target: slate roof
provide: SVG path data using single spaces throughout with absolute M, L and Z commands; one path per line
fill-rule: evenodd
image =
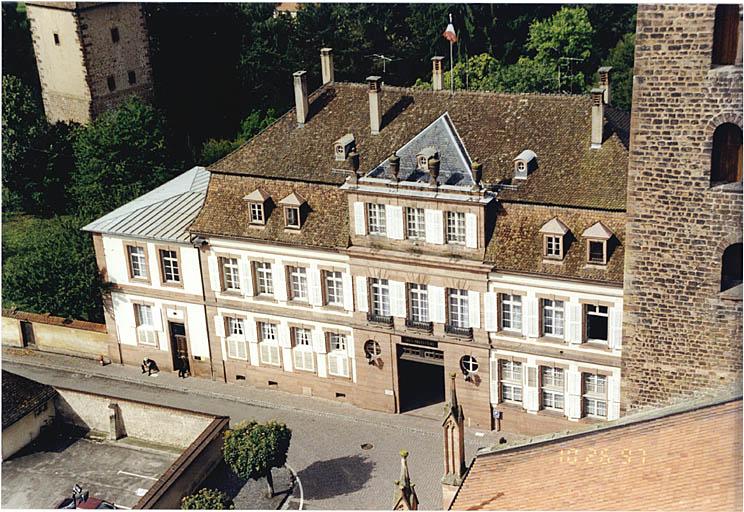
M 52 398 L 56 395 L 56 390 L 50 386 L 34 381 L 13 373 L 3 370 L 2 373 L 2 429 L 5 429 L 18 421 Z
M 399 180 L 404 181 L 429 183 L 429 173 L 420 169 L 417 163 L 417 155 L 426 149 L 433 148 L 436 152 L 440 161 L 440 171 L 437 181 L 439 185 L 451 185 L 469 187 L 473 185 L 473 179 L 470 168 L 471 160 L 449 117 L 446 112 L 431 124 L 409 141 L 401 148 L 395 151 L 400 160 Z M 367 177 L 390 179 L 391 175 L 388 170 L 388 160 L 387 158 L 368 173 Z
M 189 242 L 188 228 L 197 216 L 204 202 L 210 174 L 204 167 L 194 167 L 153 190 L 116 209 L 82 228 L 86 231 L 108 234 L 131 236 L 139 238 L 176 242 Z
M 344 192 L 334 185 L 315 184 L 212 173 L 204 209 L 190 228 L 192 233 L 230 238 L 261 240 L 328 249 L 346 248 L 349 242 L 348 203 Z M 301 230 L 285 228 L 283 211 L 278 202 L 294 193 L 306 201 L 302 212 L 305 216 Z M 249 203 L 242 198 L 260 187 L 270 198 L 266 210 L 267 218 L 265 226 L 251 226 L 249 222 Z
M 496 271 L 548 275 L 556 277 L 577 278 L 621 285 L 623 280 L 625 227 L 624 212 L 609 212 L 503 202 L 499 204 L 493 234 L 486 248 L 486 260 L 494 265 Z M 583 232 L 600 220 L 615 235 L 608 242 L 608 264 L 603 267 L 586 264 L 586 241 L 582 236 Z M 541 228 L 553 218 L 557 218 L 571 230 L 564 238 L 564 259 L 560 262 L 544 260 Z
M 620 426 L 602 427 L 592 432 L 570 435 L 477 455 L 450 509 L 457 510 L 670 510 L 725 511 L 742 509 L 742 399 L 660 416 L 655 419 L 627 417 L 619 420 Z
M 479 158 L 483 166 L 484 182 L 496 183 L 509 182 L 513 172 L 513 159 L 527 148 L 537 154 L 538 168 L 514 189 L 501 192 L 502 199 L 533 203 L 617 210 L 625 209 L 628 144 L 627 140 L 628 114 L 610 107 L 606 109 L 605 141 L 600 149 L 590 149 L 591 100 L 588 95 L 553 95 L 468 92 L 428 91 L 384 86 L 381 99 L 383 118 L 381 134 L 371 135 L 369 126 L 368 87 L 364 84 L 335 83 L 324 86 L 309 96 L 309 118 L 303 127 L 298 127 L 293 109 L 251 140 L 210 167 L 210 171 L 341 185 L 346 175 L 331 169 L 350 168 L 350 162 L 334 161 L 333 142 L 348 133 L 354 134 L 362 172 L 373 169 L 446 112 L 470 157 Z

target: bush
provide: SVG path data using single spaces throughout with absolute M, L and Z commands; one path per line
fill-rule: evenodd
M 234 506 L 225 493 L 215 489 L 204 488 L 193 494 L 183 497 L 181 503 L 181 509 L 186 510 L 219 510 L 234 509 Z

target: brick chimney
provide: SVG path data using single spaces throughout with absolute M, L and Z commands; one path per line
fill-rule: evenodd
M 293 73 L 295 102 L 297 119 L 298 125 L 304 125 L 307 119 L 309 109 L 307 87 L 307 72 L 303 70 Z
M 334 82 L 334 78 L 333 55 L 331 48 L 322 48 L 320 51 L 321 59 L 322 81 L 323 85 Z
M 609 66 L 603 66 L 598 69 L 600 88 L 604 90 L 604 102 L 607 106 L 611 104 L 611 87 L 610 74 L 613 68 Z
M 442 66 L 444 57 L 440 56 L 432 57 L 432 88 L 435 92 L 443 89 L 443 73 Z
M 600 149 L 603 141 L 604 113 L 604 103 L 603 99 L 604 95 L 604 89 L 599 88 L 595 88 L 591 90 L 592 111 L 591 112 L 591 149 Z
M 367 80 L 369 87 L 369 101 L 370 123 L 371 133 L 375 135 L 380 133 L 382 120 L 381 101 L 381 95 L 382 79 L 378 76 L 368 76 L 366 80 Z

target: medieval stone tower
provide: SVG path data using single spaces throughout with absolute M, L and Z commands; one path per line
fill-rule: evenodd
M 741 13 L 739 5 L 643 5 L 638 6 L 627 210 L 628 214 L 625 272 L 625 298 L 622 403 L 625 409 L 657 405 L 736 384 L 742 374 L 742 64 Z
M 141 6 L 135 3 L 55 2 L 28 2 L 27 9 L 42 88 L 44 108 L 49 122 L 70 121 L 86 123 L 132 94 L 148 99 L 152 92 L 151 74 L 147 33 Z

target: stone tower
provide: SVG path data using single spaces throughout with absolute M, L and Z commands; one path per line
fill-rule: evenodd
M 670 5 L 638 5 L 628 187 L 624 298 L 624 326 L 622 406 L 625 410 L 662 404 L 735 384 L 741 378 L 742 362 L 742 68 L 741 15 L 740 6 L 699 4 Z
M 85 124 L 104 111 L 115 106 L 132 94 L 148 99 L 152 92 L 151 73 L 147 32 L 141 6 L 135 3 L 65 2 L 28 2 L 27 9 L 41 84 L 44 108 L 49 122 L 72 121 Z
M 462 483 L 463 477 L 466 471 L 464 445 L 464 415 L 462 407 L 458 402 L 455 384 L 457 374 L 453 373 L 450 376 L 450 400 L 448 406 L 448 411 L 443 423 L 444 473 L 442 478 L 443 508 L 448 509 Z

